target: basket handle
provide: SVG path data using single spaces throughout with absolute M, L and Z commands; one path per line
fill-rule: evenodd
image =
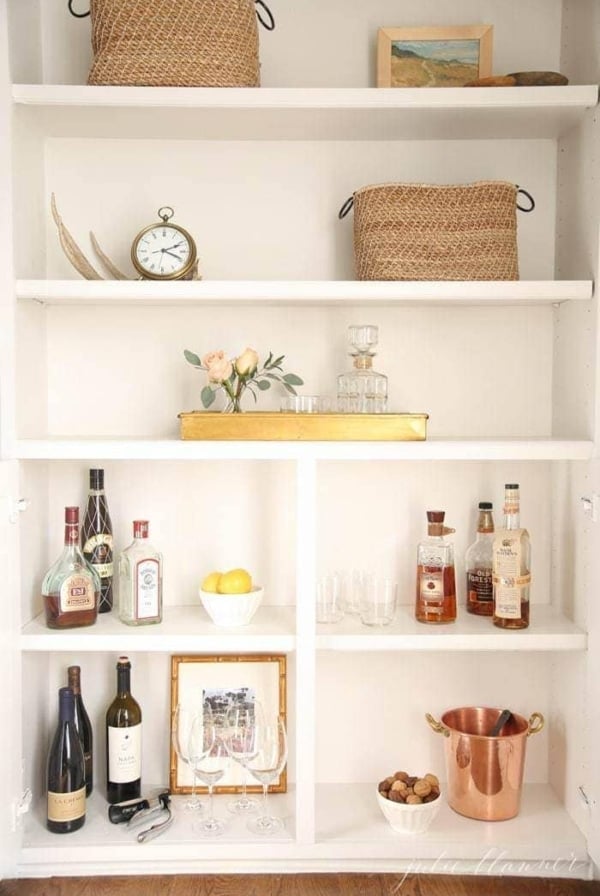
M 88 9 L 88 11 L 83 13 L 77 12 L 73 9 L 73 4 L 74 0 L 68 0 L 68 10 L 74 17 L 79 18 L 84 18 L 90 16 L 91 10 Z
M 338 213 L 338 218 L 341 220 L 346 217 L 353 208 L 354 198 L 353 196 L 350 196 L 344 203 Z
M 263 0 L 254 0 L 256 8 L 256 14 L 259 21 L 264 28 L 268 31 L 273 31 L 275 28 L 275 21 L 272 12 Z M 264 19 L 261 14 L 261 7 L 268 19 Z
M 517 195 L 521 194 L 525 196 L 529 201 L 531 205 L 527 208 L 520 206 L 517 200 L 517 209 L 523 212 L 528 213 L 534 210 L 535 206 L 535 202 L 533 198 L 530 193 L 523 188 L 517 186 Z

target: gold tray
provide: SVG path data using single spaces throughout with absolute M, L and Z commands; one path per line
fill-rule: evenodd
M 427 414 L 369 414 L 261 412 L 223 413 L 194 411 L 179 413 L 182 440 L 240 440 L 291 441 L 295 440 L 322 441 L 412 441 L 426 439 Z

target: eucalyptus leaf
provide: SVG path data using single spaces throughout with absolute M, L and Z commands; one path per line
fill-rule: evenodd
M 285 355 L 283 355 L 273 361 L 273 366 L 280 366 L 283 361 L 285 357 Z
M 265 391 L 271 388 L 271 383 L 267 380 L 257 380 L 256 385 L 261 391 Z
M 282 382 L 282 384 L 286 390 L 288 392 L 293 395 L 297 394 L 295 389 L 290 385 L 284 382 Z
M 204 408 L 208 408 L 214 403 L 216 395 L 214 390 L 209 386 L 205 386 L 201 392 L 201 400 Z
M 283 376 L 283 380 L 286 384 L 291 385 L 303 385 L 304 381 L 298 376 L 292 373 L 290 373 Z
M 198 355 L 186 349 L 184 351 L 184 355 L 187 361 L 191 364 L 195 366 L 201 366 L 201 360 Z

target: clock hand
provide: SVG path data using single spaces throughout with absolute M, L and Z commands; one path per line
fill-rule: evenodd
M 183 260 L 181 258 L 181 257 L 172 252 L 171 253 L 168 249 L 164 249 L 163 252 L 170 255 L 179 261 Z

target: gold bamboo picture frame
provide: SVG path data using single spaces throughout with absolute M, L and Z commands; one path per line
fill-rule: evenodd
M 250 702 L 259 700 L 268 716 L 281 716 L 287 725 L 287 669 L 286 656 L 281 654 L 243 654 L 239 655 L 171 655 L 171 687 L 170 732 L 178 703 L 190 709 L 201 709 L 204 700 L 208 700 L 214 710 L 222 711 L 234 700 Z M 189 766 L 182 762 L 177 755 L 170 736 L 169 786 L 172 794 L 188 794 L 192 792 L 193 774 Z M 237 762 L 232 762 L 219 785 L 214 787 L 214 793 L 241 793 L 244 772 Z M 287 765 L 277 779 L 267 790 L 271 793 L 283 793 L 287 791 Z M 248 777 L 248 792 L 262 792 L 262 786 Z M 207 788 L 197 783 L 196 792 L 207 792 Z
M 377 58 L 377 87 L 457 87 L 492 74 L 492 52 L 493 26 L 488 24 L 440 27 L 421 26 L 413 27 L 383 27 L 378 30 Z

